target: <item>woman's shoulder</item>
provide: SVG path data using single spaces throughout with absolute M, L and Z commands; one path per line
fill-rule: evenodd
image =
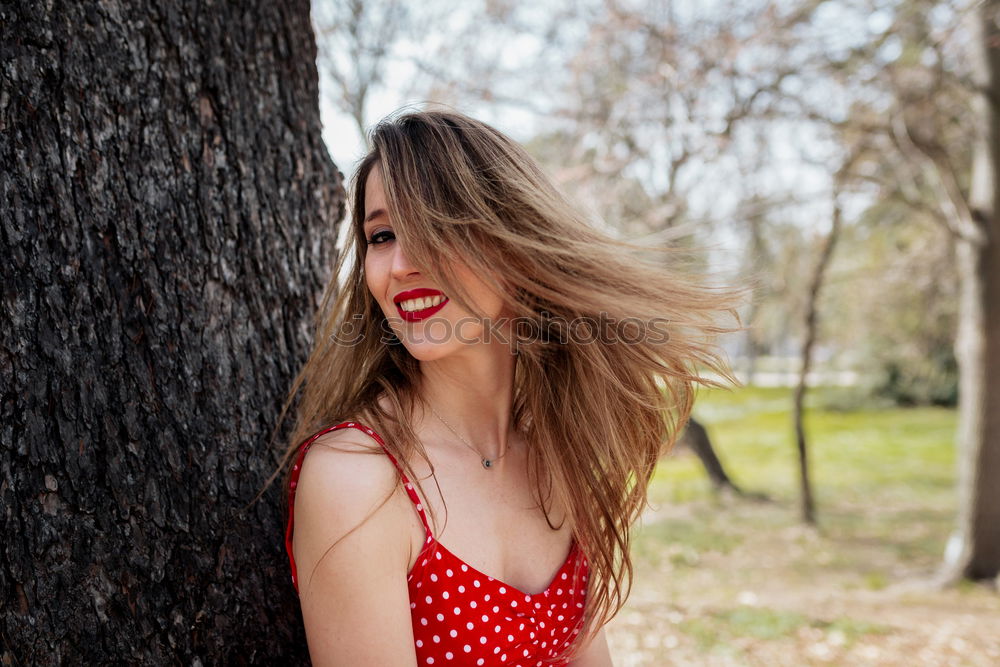
M 331 450 L 360 453 L 383 452 L 381 436 L 368 426 L 360 421 L 343 421 L 319 430 L 302 444 L 312 450 Z
M 396 482 L 392 463 L 388 459 L 380 438 L 374 431 L 360 422 L 346 421 L 320 431 L 304 443 L 301 458 L 297 465 L 298 477 L 296 487 L 299 494 L 319 488 L 323 488 L 332 493 L 335 498 L 351 491 L 360 486 L 368 488 Z
M 364 431 L 353 428 L 339 428 L 317 436 L 310 444 L 295 473 L 291 493 L 286 541 L 295 587 L 299 588 L 298 573 L 309 573 L 310 581 L 318 565 L 333 569 L 322 577 L 330 582 L 339 581 L 337 572 L 346 571 L 352 576 L 376 576 L 377 572 L 369 568 L 361 555 L 375 553 L 389 554 L 405 570 L 410 549 L 408 534 L 409 518 L 399 492 L 401 487 L 395 468 L 378 443 Z
M 323 433 L 308 443 L 308 449 L 297 465 L 292 490 L 296 532 L 305 531 L 310 537 L 325 541 L 331 537 L 340 536 L 356 526 L 394 495 L 399 485 L 399 478 L 395 468 L 379 442 L 363 429 L 344 427 Z M 394 509 L 398 503 L 389 503 Z M 398 513 L 393 509 L 390 514 Z

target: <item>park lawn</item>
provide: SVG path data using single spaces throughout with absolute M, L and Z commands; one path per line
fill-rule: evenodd
M 701 389 L 693 414 L 706 425 L 719 456 L 734 481 L 746 491 L 767 494 L 768 503 L 713 493 L 697 458 L 681 449 L 661 460 L 649 489 L 651 507 L 633 532 L 634 586 L 627 605 L 608 629 L 617 666 L 676 664 L 736 665 L 867 664 L 1000 664 L 1000 595 L 975 585 L 942 592 L 925 586 L 940 561 L 955 518 L 955 410 L 942 408 L 896 408 L 861 402 L 842 389 L 815 388 L 808 393 L 806 422 L 819 524 L 815 530 L 798 522 L 797 459 L 791 415 L 791 389 L 745 388 L 732 391 Z

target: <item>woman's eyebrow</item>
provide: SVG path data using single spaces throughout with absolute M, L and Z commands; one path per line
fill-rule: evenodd
M 385 210 L 381 208 L 375 210 L 370 213 L 365 217 L 364 224 L 366 224 L 375 219 L 386 214 Z

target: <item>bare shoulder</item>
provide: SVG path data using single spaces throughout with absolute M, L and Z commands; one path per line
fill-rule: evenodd
M 344 426 L 323 433 L 311 443 L 302 463 L 296 494 L 319 495 L 324 490 L 332 492 L 333 501 L 361 487 L 363 496 L 381 492 L 383 496 L 397 483 L 399 478 L 395 467 L 380 443 L 380 438 L 361 423 L 346 421 Z M 383 409 L 387 407 L 386 399 L 382 396 L 378 401 Z
M 357 429 L 345 428 L 323 434 L 312 443 L 302 462 L 295 492 L 293 546 L 295 560 L 301 566 L 306 566 L 305 574 L 324 557 L 329 548 L 355 532 L 359 538 L 380 542 L 377 547 L 401 552 L 405 566 L 409 551 L 407 508 L 392 497 L 400 487 L 397 471 L 377 441 Z
M 406 577 L 410 555 L 409 516 L 395 467 L 377 442 L 363 432 L 351 427 L 326 433 L 315 440 L 303 460 L 296 489 L 294 513 L 293 551 L 298 570 L 300 602 L 313 665 L 341 664 L 416 665 Z

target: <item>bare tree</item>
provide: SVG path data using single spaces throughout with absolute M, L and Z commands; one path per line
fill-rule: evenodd
M 809 283 L 807 304 L 804 316 L 804 340 L 802 346 L 799 379 L 794 391 L 793 402 L 793 418 L 799 462 L 800 504 L 800 516 L 806 524 L 816 525 L 815 501 L 809 473 L 809 461 L 807 441 L 804 423 L 804 401 L 807 388 L 807 378 L 811 368 L 813 350 L 817 337 L 818 325 L 819 297 L 833 253 L 840 238 L 843 218 L 842 208 L 839 200 L 842 189 L 838 179 L 832 193 L 832 210 L 830 230 L 821 242 L 819 255 Z
M 961 280 L 959 331 L 955 344 L 960 370 L 959 433 L 959 516 L 945 564 L 945 578 L 991 579 L 1000 576 L 1000 107 L 1000 1 L 986 0 L 980 3 L 976 16 L 973 107 L 977 129 L 973 153 L 971 184 L 967 196 L 960 190 L 955 172 L 937 151 L 924 145 L 920 148 L 940 179 L 947 196 L 941 203 L 950 207 L 957 241 L 957 256 Z
M 942 572 L 942 580 L 995 578 L 1000 572 L 1000 219 L 1000 114 L 996 102 L 1000 97 L 1000 30 L 997 25 L 1000 4 L 995 0 L 965 4 L 943 0 L 905 0 L 875 3 L 880 12 L 893 18 L 884 30 L 854 51 L 854 61 L 877 60 L 886 44 L 895 43 L 900 56 L 880 61 L 880 67 L 851 66 L 846 58 L 840 64 L 860 93 L 854 114 L 842 125 L 846 133 L 863 133 L 882 146 L 880 178 L 889 181 L 888 193 L 921 212 L 932 211 L 932 219 L 951 235 L 955 245 L 955 268 L 959 282 L 958 327 L 954 348 L 959 367 L 958 487 L 959 507 L 956 530 L 949 543 Z M 883 111 L 861 101 L 874 90 Z M 933 16 L 947 17 L 934 25 Z
M 328 96 L 335 106 L 352 119 L 360 137 L 367 146 L 368 108 L 371 96 L 384 82 L 400 41 L 405 38 L 409 27 L 410 11 L 407 5 L 397 0 L 380 0 L 376 2 L 361 0 L 349 0 L 342 2 L 320 0 L 315 3 L 315 22 L 319 55 L 318 64 L 322 74 L 331 85 Z

